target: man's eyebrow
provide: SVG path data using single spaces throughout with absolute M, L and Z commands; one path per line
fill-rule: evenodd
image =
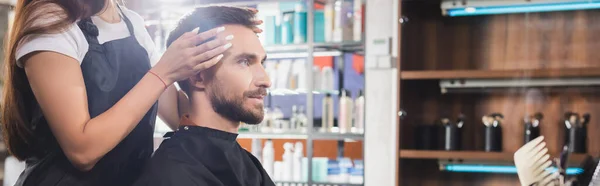
M 253 60 L 257 60 L 258 58 L 259 57 L 255 54 L 249 53 L 242 53 L 237 55 L 236 54 L 235 59 L 240 59 L 247 58 Z M 265 63 L 263 62 L 266 61 L 267 57 L 266 54 L 263 58 L 262 60 L 261 58 L 261 63 Z

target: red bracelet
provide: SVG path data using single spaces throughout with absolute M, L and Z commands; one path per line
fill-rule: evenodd
M 154 75 L 155 76 L 164 84 L 165 88 L 166 90 L 168 86 L 167 85 L 165 81 L 159 76 L 155 73 L 150 70 L 148 72 Z

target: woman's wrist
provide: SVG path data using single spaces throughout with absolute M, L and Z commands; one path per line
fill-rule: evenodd
M 165 74 L 167 73 L 162 72 L 160 69 L 156 68 L 152 68 L 147 72 L 151 74 L 161 81 L 165 88 L 165 89 L 169 87 L 174 82 Z

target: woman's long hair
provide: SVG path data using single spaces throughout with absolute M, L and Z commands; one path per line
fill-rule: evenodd
M 13 24 L 5 44 L 5 68 L 3 94 L 2 104 L 0 106 L 1 117 L 0 121 L 2 125 L 3 135 L 4 141 L 10 153 L 21 160 L 34 156 L 36 151 L 33 147 L 37 141 L 32 126 L 33 111 L 38 107 L 37 103 L 28 81 L 27 77 L 23 68 L 17 66 L 16 57 L 16 50 L 21 41 L 28 36 L 39 34 L 58 33 L 65 30 L 72 24 L 80 19 L 89 17 L 103 11 L 105 6 L 109 0 L 18 0 L 15 9 L 15 15 Z

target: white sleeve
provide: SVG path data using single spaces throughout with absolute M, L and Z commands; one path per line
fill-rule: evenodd
M 134 32 L 135 36 L 138 41 L 146 50 L 150 59 L 151 65 L 152 66 L 153 66 L 160 60 L 161 56 L 160 51 L 157 50 L 154 42 L 147 30 L 145 26 L 145 22 L 143 18 L 138 14 L 133 11 L 126 8 L 122 8 L 125 14 L 130 20 L 131 21 L 134 28 Z
M 16 55 L 17 65 L 22 68 L 23 66 L 23 61 L 20 60 L 22 57 L 33 52 L 42 51 L 50 51 L 59 53 L 70 57 L 76 60 L 81 64 L 89 47 L 82 32 L 75 23 L 68 27 L 64 32 L 53 34 L 47 34 L 31 35 L 24 38 L 20 43 L 16 51 Z

